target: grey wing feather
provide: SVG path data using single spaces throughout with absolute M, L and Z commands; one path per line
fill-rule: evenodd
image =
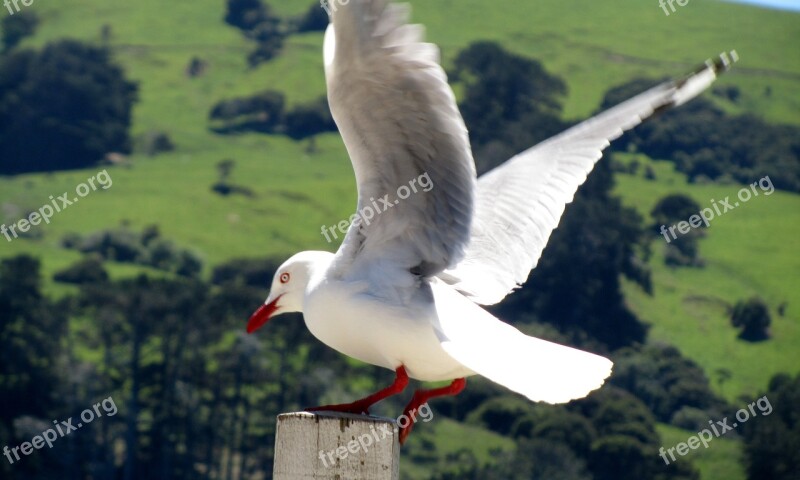
M 353 222 L 337 255 L 344 270 L 356 271 L 374 270 L 375 265 L 400 268 L 424 275 L 434 275 L 462 259 L 468 239 L 473 212 L 476 178 L 467 132 L 444 71 L 439 64 L 439 48 L 423 41 L 423 28 L 407 24 L 409 9 L 404 5 L 389 4 L 382 0 L 352 0 L 346 4 L 339 4 L 325 38 L 326 75 L 330 107 L 352 161 L 359 192 L 357 211 L 374 210 L 375 203 L 388 194 L 393 207 L 382 208 L 371 220 Z M 405 199 L 397 198 L 398 189 L 421 177 L 426 175 L 433 187 L 427 192 L 418 191 Z

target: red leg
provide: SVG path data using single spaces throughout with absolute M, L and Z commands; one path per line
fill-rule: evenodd
M 344 412 L 358 414 L 369 414 L 368 410 L 371 406 L 379 401 L 391 396 L 401 393 L 407 386 L 409 378 L 403 365 L 396 369 L 396 376 L 394 381 L 390 386 L 364 398 L 348 404 L 340 404 L 315 407 L 304 409 L 307 411 L 329 411 Z
M 425 404 L 431 399 L 436 397 L 457 395 L 465 388 L 466 384 L 465 378 L 454 379 L 450 386 L 428 390 L 416 390 L 411 400 L 405 408 L 403 414 L 408 420 L 408 424 L 404 427 L 400 426 L 399 440 L 402 445 L 410 433 L 414 425 L 416 417 L 416 413 L 421 405 Z M 411 412 L 416 412 L 412 416 Z

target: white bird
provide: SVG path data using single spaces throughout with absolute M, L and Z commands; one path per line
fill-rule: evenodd
M 358 216 L 352 223 L 337 253 L 310 251 L 295 254 L 276 271 L 267 301 L 250 318 L 247 331 L 252 333 L 277 314 L 302 311 L 308 329 L 317 339 L 347 356 L 396 371 L 394 384 L 357 402 L 308 409 L 367 413 L 371 404 L 405 389 L 409 377 L 423 381 L 453 380 L 449 387 L 417 391 L 403 413 L 410 413 L 431 398 L 461 392 L 467 376 L 479 374 L 534 401 L 561 403 L 582 397 L 601 386 L 612 370 L 610 359 L 528 336 L 477 306 L 497 303 L 527 279 L 566 207 L 609 142 L 654 113 L 681 104 L 702 92 L 737 56 L 724 54 L 680 81 L 661 84 L 522 153 L 477 179 L 467 132 L 434 44 L 424 43 L 422 26 L 408 24 L 409 7 L 381 0 L 352 0 L 335 4 L 324 42 L 324 62 L 330 107 L 352 162 L 358 186 Z M 399 188 L 425 178 L 433 188 L 390 201 Z M 399 433 L 403 442 L 413 423 Z M 366 210 L 371 208 L 375 217 L 367 219 Z

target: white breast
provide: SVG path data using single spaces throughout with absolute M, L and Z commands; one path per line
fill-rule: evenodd
M 431 316 L 436 314 L 432 304 L 414 312 L 408 307 L 390 306 L 370 295 L 365 288 L 346 282 L 326 280 L 321 283 L 309 285 L 303 310 L 307 328 L 320 341 L 340 352 L 358 360 L 393 370 L 404 364 L 410 377 L 424 381 L 448 380 L 474 374 L 457 362 L 444 351 L 434 330 Z

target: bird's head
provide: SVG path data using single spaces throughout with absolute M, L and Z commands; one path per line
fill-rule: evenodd
M 247 327 L 247 332 L 252 333 L 265 324 L 274 316 L 285 313 L 302 312 L 303 302 L 308 284 L 314 274 L 328 267 L 334 254 L 318 251 L 306 251 L 294 255 L 282 264 L 275 272 L 268 297 L 264 304 L 250 317 Z

